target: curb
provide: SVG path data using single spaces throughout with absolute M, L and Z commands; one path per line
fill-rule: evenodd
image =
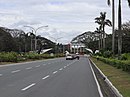
M 104 80 L 109 86 L 115 94 L 117 97 L 124 97 L 122 95 L 117 89 L 110 81 L 107 77 L 107 75 L 106 77 L 103 73 L 95 64 L 91 59 L 89 59 L 96 68 L 104 78 Z
M 88 60 L 89 64 L 92 71 L 92 73 L 94 77 L 95 81 L 97 85 L 98 90 L 100 97 L 104 97 L 102 93 L 101 88 L 97 79 L 94 71 L 92 67 L 89 59 Z

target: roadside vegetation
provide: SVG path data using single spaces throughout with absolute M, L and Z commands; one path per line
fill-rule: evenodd
M 62 57 L 65 55 L 63 54 L 57 54 L 53 55 L 49 54 L 45 54 L 31 53 L 32 52 L 28 53 L 23 53 L 19 54 L 15 52 L 1 52 L 0 55 L 0 66 L 1 64 L 14 63 L 27 61 L 31 61 L 45 59 L 53 58 L 58 57 Z
M 106 51 L 106 53 L 105 51 L 102 57 L 101 54 L 95 54 L 97 55 L 93 57 L 97 58 L 97 60 L 99 60 L 105 63 L 117 68 L 118 69 L 122 69 L 124 71 L 130 72 L 130 53 L 128 53 L 122 54 L 120 60 L 117 59 L 119 58 L 114 57 L 116 58 L 111 57 L 111 55 L 110 51 Z
M 130 97 L 130 71 L 128 72 L 129 71 L 126 72 L 124 71 L 120 68 L 116 69 L 118 68 L 115 68 L 115 65 L 111 65 L 108 63 L 104 63 L 104 61 L 100 61 L 100 58 L 98 61 L 97 58 L 93 57 L 91 58 L 98 67 L 107 77 L 113 84 L 120 92 L 123 96 L 124 97 Z

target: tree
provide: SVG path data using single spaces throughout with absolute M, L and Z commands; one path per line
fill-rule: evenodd
M 103 33 L 103 49 L 105 49 L 105 26 L 107 25 L 108 26 L 112 26 L 112 24 L 110 20 L 108 19 L 106 19 L 106 12 L 101 12 L 99 17 L 96 17 L 95 19 L 95 23 L 99 24 L 101 26 L 101 30 Z
M 114 57 L 115 51 L 114 53 L 115 47 L 115 31 L 114 33 L 115 29 L 115 4 L 114 0 L 112 0 L 112 53 Z M 110 7 L 110 0 L 107 1 L 109 2 L 107 2 Z
M 121 14 L 122 16 L 121 7 L 121 0 L 119 0 L 118 11 L 118 56 L 119 60 L 122 52 L 122 27 L 121 29 L 122 23 L 122 18 Z M 130 6 L 130 0 L 126 0 L 128 1 L 129 8 Z
M 7 32 L 0 28 L 0 51 L 7 51 L 5 52 L 17 51 L 17 48 L 16 43 L 10 33 Z
M 121 0 L 117 1 L 119 2 L 118 5 L 118 56 L 119 60 L 122 52 L 122 31 L 121 27 L 122 23 L 121 12 Z M 128 5 L 130 8 L 130 0 L 126 0 L 128 1 Z M 108 0 L 108 4 L 110 5 L 110 0 Z M 112 13 L 114 14 L 116 12 L 113 11 Z M 114 0 L 113 0 L 113 4 L 114 4 Z M 114 10 L 114 5 L 113 8 Z
M 98 33 L 98 35 L 99 41 L 98 39 L 99 50 L 101 50 L 102 46 L 102 35 L 101 26 L 98 27 L 100 28 L 96 28 L 95 33 Z

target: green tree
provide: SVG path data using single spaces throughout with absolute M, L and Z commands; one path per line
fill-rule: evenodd
M 120 58 L 122 51 L 122 31 L 121 27 L 122 23 L 122 13 L 121 4 L 121 0 L 118 0 L 119 4 L 118 2 L 118 58 Z M 128 1 L 128 5 L 130 8 L 130 0 L 126 0 Z M 108 4 L 110 5 L 110 0 L 108 0 Z M 114 0 L 113 0 L 112 4 L 114 4 Z M 114 10 L 113 13 L 114 15 Z M 114 9 L 114 6 L 113 7 Z
M 3 51 L 9 52 L 13 51 L 17 51 L 16 43 L 10 33 L 7 32 L 0 28 L 0 49 L 1 53 Z
M 106 12 L 101 12 L 99 17 L 96 17 L 95 19 L 95 23 L 99 24 L 100 27 L 101 25 L 101 30 L 103 33 L 103 49 L 105 49 L 105 34 L 106 36 L 105 29 L 106 24 L 108 26 L 112 26 L 112 24 L 110 20 L 108 19 L 106 19 Z
M 115 47 L 115 4 L 114 0 L 112 0 L 112 53 L 114 57 L 115 51 L 114 53 Z M 109 6 L 111 5 L 110 0 L 106 0 L 109 2 L 107 2 Z

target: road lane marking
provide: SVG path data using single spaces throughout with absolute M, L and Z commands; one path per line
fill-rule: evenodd
M 24 91 L 30 88 L 36 84 L 37 83 L 34 83 L 30 85 L 20 90 Z
M 55 74 L 59 71 L 54 71 L 53 74 Z
M 62 68 L 59 69 L 60 71 L 64 69 Z
M 36 65 L 38 66 L 34 66 L 36 67 L 40 67 L 40 65 Z
M 32 69 L 32 67 L 29 67 L 25 69 L 29 70 L 27 69 Z
M 20 71 L 22 70 L 14 70 L 16 71 L 12 71 L 11 73 L 15 73 Z
M 63 67 L 66 68 L 66 66 Z
M 1 77 L 3 74 L 0 74 Z
M 94 78 L 97 85 L 98 90 L 100 97 L 104 97 L 103 96 L 100 85 L 99 84 L 95 74 L 91 64 L 89 60 L 90 59 L 87 59 L 92 72 Z
M 44 80 L 48 78 L 49 77 L 51 76 L 49 75 L 46 76 L 42 78 Z
M 43 64 L 44 67 L 46 64 Z

